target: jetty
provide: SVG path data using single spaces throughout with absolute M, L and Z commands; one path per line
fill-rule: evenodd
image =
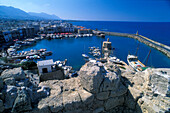
M 159 42 L 155 41 L 144 36 L 138 34 L 138 31 L 136 34 L 122 33 L 115 32 L 111 32 L 99 31 L 106 34 L 107 35 L 114 36 L 118 36 L 132 38 L 138 40 L 138 41 L 143 43 L 146 44 L 146 45 L 151 47 L 161 52 L 167 56 L 169 59 L 170 57 L 170 46 L 168 46 Z

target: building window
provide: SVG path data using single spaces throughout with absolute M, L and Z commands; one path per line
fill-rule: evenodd
M 44 73 L 48 73 L 48 72 L 47 68 L 43 68 L 42 71 Z

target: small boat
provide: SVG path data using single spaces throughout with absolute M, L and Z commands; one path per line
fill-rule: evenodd
M 90 54 L 94 54 L 92 52 L 88 52 Z
M 123 65 L 121 60 L 115 57 L 110 57 L 109 61 L 115 63 L 115 64 L 119 64 Z
M 46 52 L 42 52 L 42 55 L 50 56 L 52 53 L 51 51 L 44 51 Z
M 98 53 L 94 53 L 93 56 L 95 57 L 99 57 L 100 55 L 100 53 L 96 52 Z
M 85 58 L 89 58 L 89 56 L 85 54 L 83 54 L 81 55 Z

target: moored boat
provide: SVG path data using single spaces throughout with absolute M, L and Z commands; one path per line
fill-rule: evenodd
M 85 58 L 89 58 L 89 56 L 85 54 L 83 54 L 81 55 Z
M 127 57 L 127 61 L 130 66 L 136 71 L 143 71 L 143 70 L 146 66 L 138 60 L 138 57 L 134 55 L 128 55 Z

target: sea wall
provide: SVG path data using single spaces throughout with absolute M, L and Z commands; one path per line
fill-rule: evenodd
M 132 38 L 137 40 L 155 49 L 161 52 L 166 55 L 166 56 L 170 58 L 170 47 L 166 45 L 160 43 L 150 39 L 144 36 L 140 35 L 132 34 L 124 33 L 110 32 L 100 31 L 106 34 L 107 35 L 117 36 L 126 37 Z

